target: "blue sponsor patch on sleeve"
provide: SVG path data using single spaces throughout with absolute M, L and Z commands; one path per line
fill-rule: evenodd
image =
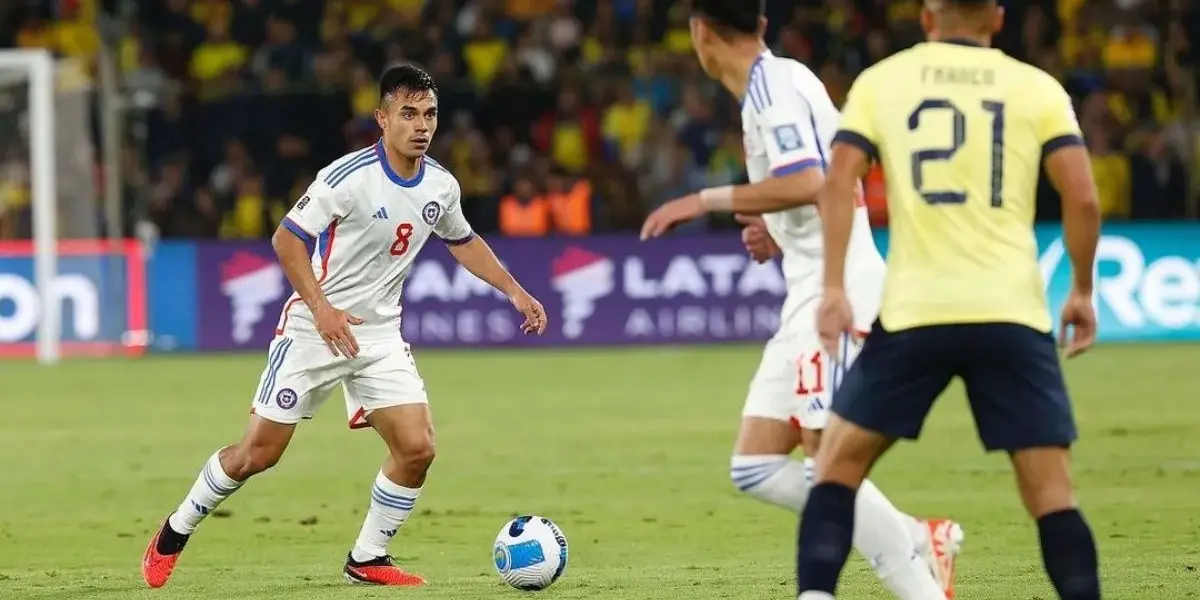
M 800 134 L 799 129 L 796 124 L 788 124 L 774 127 L 773 132 L 777 146 L 781 153 L 785 153 L 798 150 L 804 147 L 803 140 Z

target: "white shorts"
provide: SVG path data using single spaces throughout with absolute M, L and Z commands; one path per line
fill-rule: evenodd
M 398 338 L 376 342 L 361 343 L 357 358 L 335 357 L 322 341 L 277 336 L 269 346 L 268 361 L 252 403 L 252 413 L 277 423 L 294 424 L 303 419 L 310 419 L 338 384 L 342 386 L 350 429 L 367 427 L 366 416 L 374 410 L 393 406 L 428 402 L 424 383 L 419 375 L 408 344 Z
M 778 335 L 769 340 L 765 348 L 758 368 L 750 384 L 742 415 L 746 417 L 757 417 L 789 422 L 800 428 L 822 431 L 827 423 L 833 392 L 838 387 L 850 365 L 857 356 L 861 345 L 861 337 L 843 334 L 837 359 L 832 361 L 823 350 L 817 335 L 814 331 L 810 334 L 794 335 Z

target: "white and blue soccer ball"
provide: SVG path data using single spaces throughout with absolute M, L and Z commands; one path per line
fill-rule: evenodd
M 520 516 L 507 523 L 498 534 L 494 546 L 493 554 L 495 567 L 504 582 L 517 589 L 528 591 L 542 590 L 548 587 L 560 578 L 566 567 L 568 559 L 568 546 L 564 534 L 551 520 L 536 516 Z

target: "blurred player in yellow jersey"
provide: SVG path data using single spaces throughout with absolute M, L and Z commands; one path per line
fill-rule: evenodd
M 818 479 L 803 514 L 799 538 L 798 582 L 801 600 L 830 600 L 851 546 L 857 490 L 877 459 L 899 438 L 916 439 L 934 401 L 955 376 L 964 380 L 979 437 L 986 449 L 1010 454 L 1024 505 L 1037 522 L 1046 571 L 1062 600 L 1098 600 L 1100 596 L 1095 541 L 1075 502 L 1068 470 L 1068 450 L 1077 434 L 1056 351 L 1032 227 L 1039 167 L 1043 164 L 1062 198 L 1065 237 L 1074 269 L 1074 287 L 1062 313 L 1062 340 L 1069 358 L 1090 348 L 1095 336 L 1095 316 L 1091 305 L 1093 261 L 1101 223 L 1089 161 L 1068 95 L 1053 77 L 987 46 L 1004 21 L 996 0 L 926 0 L 921 19 L 930 41 L 890 57 L 863 73 L 850 91 L 819 201 L 825 240 L 824 290 L 817 324 L 824 344 L 830 346 L 852 326 L 852 309 L 844 289 L 845 257 L 853 220 L 856 185 L 874 159 L 885 168 L 891 237 L 881 312 L 835 398 L 817 464 Z

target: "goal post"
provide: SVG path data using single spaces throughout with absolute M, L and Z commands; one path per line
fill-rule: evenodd
M 0 71 L 23 73 L 28 80 L 29 153 L 34 255 L 34 285 L 38 292 L 38 305 L 44 309 L 39 310 L 35 343 L 37 360 L 44 364 L 55 364 L 60 357 L 61 312 L 46 308 L 58 306 L 54 283 L 58 273 L 57 256 L 57 197 L 55 137 L 55 62 L 49 51 L 44 49 L 10 50 L 0 52 Z
M 99 191 L 96 134 L 92 117 L 96 108 L 97 84 L 85 62 L 55 58 L 43 50 L 0 50 L 0 359 L 35 357 L 42 364 L 55 364 L 61 357 L 139 355 L 145 352 L 149 338 L 146 296 L 146 265 L 141 243 L 105 234 L 104 227 L 119 232 L 121 213 L 105 212 Z M 105 157 L 109 163 L 120 159 L 118 152 Z

